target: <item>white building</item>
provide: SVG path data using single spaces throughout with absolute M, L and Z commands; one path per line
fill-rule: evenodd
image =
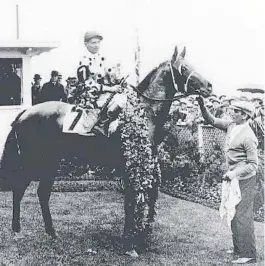
M 25 42 L 18 40 L 14 41 L 0 42 L 0 119 L 1 123 L 0 136 L 0 155 L 2 152 L 3 146 L 6 139 L 7 135 L 11 128 L 10 125 L 18 113 L 32 105 L 31 83 L 32 79 L 30 68 L 32 57 L 51 50 L 58 47 L 58 43 L 44 42 Z

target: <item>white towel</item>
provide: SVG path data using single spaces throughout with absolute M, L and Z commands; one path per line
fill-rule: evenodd
M 241 200 L 241 193 L 239 185 L 239 182 L 237 178 L 235 178 L 231 180 L 233 181 L 223 181 L 222 186 L 222 191 L 221 202 L 219 210 L 221 219 L 223 219 L 226 214 L 227 218 L 227 223 L 230 229 L 231 229 L 231 222 L 235 215 L 236 211 L 236 206 Z

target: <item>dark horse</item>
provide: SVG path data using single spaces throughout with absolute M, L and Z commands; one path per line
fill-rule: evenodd
M 13 192 L 13 210 L 12 229 L 16 232 L 20 232 L 20 203 L 26 189 L 32 180 L 39 179 L 38 195 L 44 221 L 46 233 L 56 238 L 49 207 L 49 201 L 53 184 L 60 159 L 67 153 L 77 154 L 83 158 L 90 164 L 115 167 L 117 172 L 124 177 L 125 189 L 125 219 L 124 230 L 125 248 L 128 254 L 137 255 L 134 249 L 135 245 L 133 237 L 130 233 L 134 228 L 135 209 L 133 205 L 132 189 L 126 175 L 125 166 L 126 162 L 125 157 L 121 151 L 121 138 L 114 135 L 109 138 L 103 136 L 89 137 L 73 134 L 62 133 L 62 127 L 65 115 L 72 109 L 72 105 L 60 102 L 47 102 L 30 107 L 18 115 L 13 124 L 6 141 L 1 161 L 1 169 L 3 177 L 3 183 L 8 182 Z M 156 152 L 156 146 L 163 140 L 163 133 L 162 129 L 173 100 L 193 94 L 199 94 L 206 97 L 211 94 L 211 84 L 195 71 L 185 59 L 185 49 L 179 54 L 176 46 L 172 59 L 162 63 L 148 74 L 135 90 L 142 103 L 146 116 L 150 141 L 153 147 L 152 151 Z M 153 198 L 149 207 L 153 210 L 158 194 L 158 184 L 149 190 Z

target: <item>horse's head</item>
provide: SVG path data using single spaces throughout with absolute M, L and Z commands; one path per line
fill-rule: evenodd
M 207 98 L 212 93 L 212 85 L 197 72 L 194 69 L 187 61 L 185 57 L 186 50 L 185 47 L 179 55 L 177 47 L 176 47 L 171 60 L 162 63 L 156 68 L 152 70 L 138 86 L 137 90 L 141 100 L 145 104 L 149 120 L 150 136 L 154 141 L 155 143 L 159 143 L 163 138 L 162 128 L 168 114 L 171 105 L 174 100 L 183 97 L 193 94 L 199 94 Z
M 180 54 L 176 46 L 171 59 L 167 61 L 162 63 L 156 68 L 152 70 L 138 86 L 138 91 L 143 98 L 147 101 L 157 101 L 157 102 L 165 100 L 170 101 L 176 99 L 174 96 L 176 93 L 176 97 L 185 97 L 194 94 L 201 95 L 207 97 L 211 95 L 212 91 L 212 84 L 200 75 L 185 58 L 186 49 L 185 47 Z
M 179 92 L 185 95 L 198 94 L 207 97 L 212 93 L 212 84 L 200 75 L 191 65 L 185 58 L 186 52 L 185 46 L 183 50 L 180 54 L 176 45 L 173 55 L 169 64 L 170 71 L 172 75 L 172 82 L 176 84 L 175 89 Z

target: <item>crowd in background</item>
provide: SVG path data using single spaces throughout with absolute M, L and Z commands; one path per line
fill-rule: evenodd
M 215 117 L 225 119 L 230 117 L 232 113 L 230 107 L 234 102 L 239 100 L 248 101 L 252 102 L 255 106 L 256 111 L 255 113 L 255 117 L 260 116 L 264 111 L 264 103 L 262 97 L 257 96 L 253 96 L 252 98 L 245 96 L 233 97 L 229 97 L 225 95 L 218 96 L 213 95 L 205 99 L 206 106 L 209 110 Z M 202 123 L 204 119 L 202 118 L 198 103 L 196 99 L 197 96 L 192 95 L 183 99 L 176 101 L 172 104 L 171 113 L 180 124 L 182 122 L 187 123 L 191 122 Z
M 51 73 L 51 79 L 47 82 L 42 85 L 42 83 L 41 85 L 42 80 L 41 76 L 39 74 L 35 74 L 33 79 L 34 81 L 31 88 L 32 92 L 32 103 L 33 105 L 44 102 L 49 101 L 60 101 L 67 102 L 67 91 L 65 87 L 63 86 L 62 81 L 62 74 L 55 70 L 54 69 Z

